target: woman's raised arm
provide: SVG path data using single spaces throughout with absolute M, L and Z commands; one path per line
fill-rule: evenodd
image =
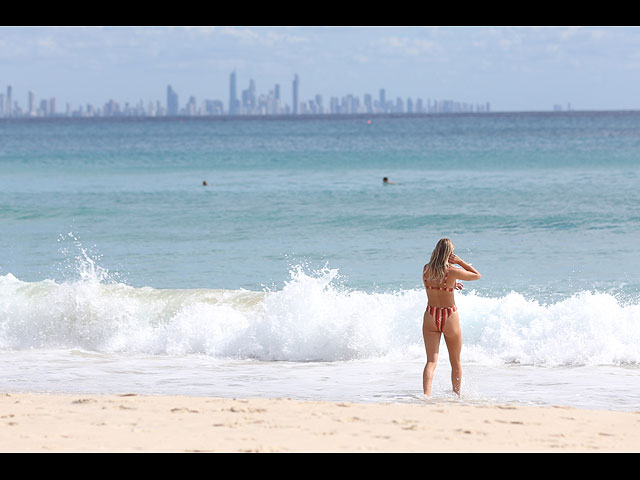
M 452 253 L 449 258 L 449 264 L 456 264 L 463 268 L 459 269 L 453 269 L 452 275 L 458 280 L 471 281 L 477 280 L 481 278 L 481 274 L 472 266 L 468 264 L 461 259 L 456 255 Z

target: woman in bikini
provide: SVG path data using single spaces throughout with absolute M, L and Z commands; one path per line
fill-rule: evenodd
M 441 334 L 444 334 L 451 365 L 451 378 L 453 390 L 459 397 L 462 374 L 460 358 L 462 343 L 462 336 L 458 312 L 454 300 L 454 289 L 462 290 L 462 285 L 457 280 L 471 281 L 480 279 L 481 275 L 477 270 L 454 254 L 454 246 L 451 240 L 447 238 L 441 238 L 432 253 L 430 262 L 423 267 L 423 281 L 428 299 L 428 304 L 423 319 L 423 335 L 427 356 L 427 362 L 423 372 L 423 389 L 425 395 L 430 396 L 435 367 L 437 363 Z M 462 268 L 452 267 L 455 263 Z

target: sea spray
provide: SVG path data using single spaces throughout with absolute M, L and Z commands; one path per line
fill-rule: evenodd
M 106 283 L 98 268 L 74 281 L 23 282 L 11 274 L 0 276 L 0 348 L 9 350 L 36 349 L 82 349 L 87 351 L 177 355 L 204 354 L 212 357 L 269 361 L 342 361 L 390 356 L 418 358 L 424 356 L 421 327 L 426 298 L 421 288 L 387 293 L 372 293 L 349 289 L 335 281 L 339 271 L 327 268 L 312 272 L 294 268 L 283 288 L 258 292 L 242 290 L 136 288 L 122 283 Z M 463 360 L 468 363 L 485 364 L 585 365 L 640 364 L 640 305 L 633 303 L 622 304 L 609 293 L 579 292 L 564 300 L 549 304 L 541 304 L 516 292 L 500 297 L 484 297 L 472 291 L 456 294 L 464 337 Z
M 640 306 L 637 302 L 623 304 L 611 294 L 585 291 L 580 291 L 563 300 L 544 305 L 533 299 L 528 299 L 515 291 L 498 298 L 482 297 L 475 294 L 459 295 L 457 301 L 461 314 L 465 348 L 464 355 L 467 360 L 483 364 L 496 364 L 513 363 L 556 366 L 565 365 L 612 365 L 640 363 Z
M 263 303 L 263 313 L 251 331 L 251 336 L 255 341 L 255 349 L 251 354 L 259 358 L 274 360 L 316 360 L 333 361 L 375 357 L 385 355 L 400 345 L 404 345 L 408 339 L 398 340 L 403 335 L 407 335 L 402 326 L 413 327 L 412 337 L 415 342 L 420 331 L 416 329 L 416 313 L 421 300 L 414 292 L 403 292 L 390 294 L 380 293 L 374 294 L 348 289 L 335 283 L 338 273 L 337 269 L 324 268 L 309 274 L 298 266 L 290 271 L 291 278 L 281 290 L 267 293 Z M 398 299 L 408 295 L 414 298 L 407 303 Z M 401 319 L 411 318 L 413 313 L 413 321 L 406 322 Z M 411 312 L 407 317 L 407 306 Z
M 201 354 L 217 358 L 254 359 L 264 361 L 327 362 L 381 358 L 424 358 L 421 329 L 426 297 L 422 288 L 383 292 L 368 292 L 349 288 L 337 268 L 326 267 L 314 270 L 307 265 L 292 265 L 283 287 L 266 287 L 261 291 L 210 289 L 159 289 L 129 286 L 99 264 L 99 260 L 71 233 L 60 239 L 73 241 L 73 248 L 62 248 L 67 260 L 62 281 L 23 282 L 10 273 L 0 277 L 0 349 L 11 350 L 37 349 L 79 349 L 98 352 L 161 355 Z M 631 301 L 622 302 L 609 293 L 581 291 L 563 300 L 545 304 L 516 292 L 496 297 L 483 296 L 473 290 L 456 294 L 463 333 L 463 362 L 485 365 L 519 364 L 538 365 L 635 365 L 640 363 L 640 303 Z

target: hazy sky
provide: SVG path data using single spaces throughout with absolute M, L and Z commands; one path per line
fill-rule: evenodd
M 554 104 L 571 105 L 575 109 L 640 109 L 640 27 L 228 27 L 0 27 L 0 93 L 6 93 L 6 85 L 12 85 L 14 98 L 25 109 L 28 91 L 34 91 L 37 100 L 56 96 L 59 111 L 66 101 L 74 108 L 87 102 L 99 107 L 112 98 L 122 104 L 160 100 L 166 106 L 166 85 L 171 84 L 178 93 L 181 108 L 193 94 L 200 106 L 205 98 L 222 100 L 227 109 L 229 76 L 236 69 L 239 94 L 254 79 L 258 94 L 267 93 L 279 82 L 283 101 L 291 105 L 291 83 L 296 72 L 300 79 L 300 100 L 306 101 L 321 93 L 327 106 L 331 96 L 372 94 L 376 99 L 380 88 L 386 88 L 387 98 L 406 97 L 478 103 L 491 102 L 492 111 L 551 110 Z

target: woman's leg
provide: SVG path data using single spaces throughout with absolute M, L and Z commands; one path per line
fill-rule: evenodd
M 427 357 L 427 362 L 423 372 L 423 390 L 425 395 L 430 396 L 431 394 L 431 388 L 434 375 L 434 371 L 437 363 L 441 334 L 435 327 L 435 323 L 433 317 L 427 313 L 425 313 L 423 321 L 423 336 Z
M 445 340 L 449 354 L 449 356 L 451 367 L 451 379 L 453 391 L 460 397 L 461 380 L 462 376 L 461 358 L 462 340 L 462 335 L 458 313 L 456 312 L 448 318 L 445 324 L 444 332 Z

